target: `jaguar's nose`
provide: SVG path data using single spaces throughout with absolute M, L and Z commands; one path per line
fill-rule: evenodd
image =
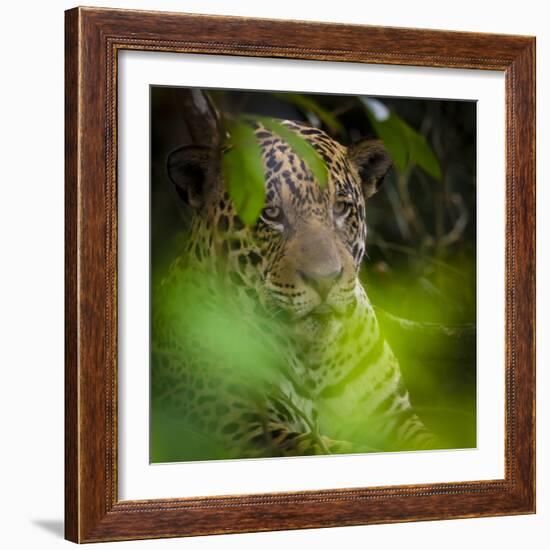
M 328 294 L 336 282 L 341 279 L 343 272 L 343 267 L 339 266 L 337 269 L 333 269 L 329 271 L 325 271 L 321 269 L 317 270 L 298 270 L 298 272 L 303 281 L 316 291 L 319 295 L 322 301 L 324 301 L 328 295 Z

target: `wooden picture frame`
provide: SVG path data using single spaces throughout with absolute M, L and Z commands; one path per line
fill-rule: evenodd
M 533 37 L 210 16 L 87 8 L 75 8 L 66 12 L 66 168 L 66 309 L 65 396 L 66 478 L 65 511 L 66 538 L 76 543 L 335 526 L 535 513 L 535 41 Z M 117 53 L 125 49 L 186 53 L 231 55 L 380 64 L 479 69 L 504 72 L 506 91 L 506 344 L 505 478 L 479 481 L 264 494 L 135 501 L 119 501 L 117 490 L 117 169 Z

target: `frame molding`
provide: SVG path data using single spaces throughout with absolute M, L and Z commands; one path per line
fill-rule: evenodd
M 91 8 L 75 8 L 65 13 L 65 152 L 65 321 L 65 477 L 65 537 L 73 542 L 89 542 L 335 526 L 535 513 L 535 37 L 442 31 Z M 505 72 L 506 100 L 506 469 L 505 479 L 453 483 L 264 494 L 135 501 L 119 501 L 117 487 L 117 101 L 117 52 L 123 49 L 339 61 L 367 63 L 496 70 Z

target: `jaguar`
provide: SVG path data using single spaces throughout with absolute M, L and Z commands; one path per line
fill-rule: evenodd
M 228 193 L 221 168 L 222 158 L 229 151 L 221 145 L 186 144 L 168 155 L 167 172 L 179 199 L 194 212 L 184 251 L 173 262 L 159 288 L 155 289 L 152 311 L 152 384 L 159 403 L 195 432 L 217 444 L 225 458 L 288 456 L 434 448 L 436 440 L 413 409 L 397 360 L 383 334 L 359 273 L 365 255 L 367 201 L 377 192 L 393 163 L 380 140 L 364 139 L 346 147 L 321 130 L 299 121 L 279 120 L 282 125 L 312 146 L 327 166 L 328 182 L 322 187 L 309 166 L 278 133 L 260 122 L 250 122 L 261 151 L 265 185 L 265 205 L 257 222 L 253 226 L 243 224 Z M 244 340 L 247 353 L 233 343 Z

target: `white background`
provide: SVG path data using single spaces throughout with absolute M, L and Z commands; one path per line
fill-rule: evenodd
M 69 2 L 24 2 L 2 6 L 2 79 L 0 107 L 1 170 L 0 231 L 3 254 L 0 275 L 2 393 L 0 398 L 1 438 L 0 471 L 1 541 L 4 548 L 57 548 L 71 544 L 62 540 L 63 488 L 63 10 L 74 5 Z M 120 543 L 120 547 L 167 548 L 274 548 L 307 545 L 334 547 L 396 547 L 403 544 L 410 550 L 491 546 L 506 550 L 519 547 L 546 548 L 550 521 L 550 479 L 544 465 L 549 463 L 550 378 L 544 368 L 550 350 L 543 336 L 549 331 L 548 308 L 541 310 L 548 293 L 541 283 L 548 276 L 550 224 L 542 215 L 550 207 L 548 191 L 538 185 L 538 278 L 539 282 L 538 345 L 538 514 L 534 516 L 461 520 L 306 531 L 223 536 L 193 539 Z M 109 6 L 301 19 L 537 35 L 538 94 L 538 182 L 549 180 L 550 160 L 542 154 L 550 148 L 549 112 L 547 100 L 550 95 L 550 39 L 544 2 L 535 0 L 488 2 L 464 0 L 459 2 L 389 0 L 369 3 L 346 0 L 325 2 L 280 0 L 276 2 L 188 0 L 184 2 L 164 0 L 111 2 Z

